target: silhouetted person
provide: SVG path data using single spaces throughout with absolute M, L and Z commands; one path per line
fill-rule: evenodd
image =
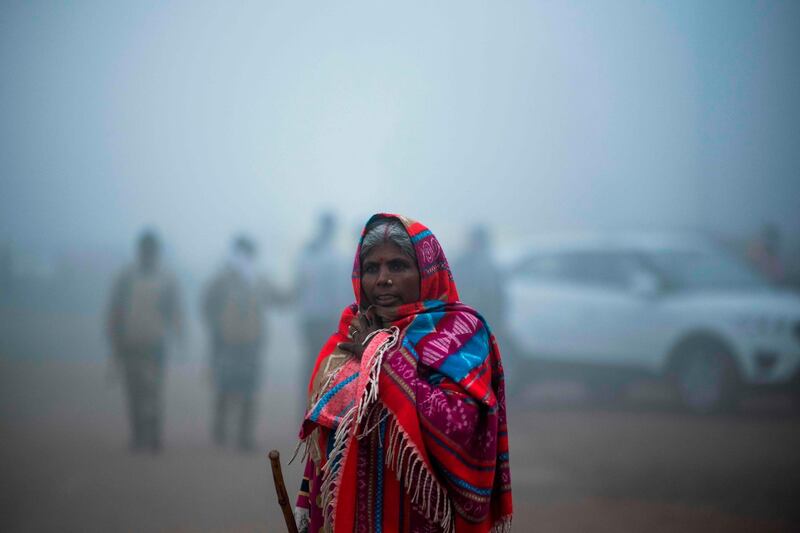
M 160 265 L 160 244 L 155 232 L 147 230 L 138 240 L 137 260 L 123 270 L 113 285 L 107 320 L 107 328 L 116 365 L 123 371 L 130 427 L 130 446 L 132 451 L 149 450 L 155 453 L 162 449 L 163 407 L 163 398 L 166 346 L 169 335 L 179 335 L 183 326 L 179 292 L 175 278 Z
M 768 224 L 763 227 L 759 236 L 752 241 L 748 248 L 747 253 L 749 259 L 755 268 L 759 270 L 762 274 L 775 283 L 779 284 L 785 282 L 785 270 L 781 256 L 781 237 L 779 229 L 774 224 Z
M 277 294 L 265 278 L 259 276 L 256 269 L 256 246 L 249 238 L 241 236 L 234 240 L 228 259 L 209 284 L 203 299 L 203 315 L 209 334 L 211 346 L 211 358 L 210 365 L 215 393 L 212 435 L 216 444 L 223 445 L 227 442 L 230 415 L 234 412 L 238 412 L 237 446 L 244 451 L 253 449 L 256 400 L 261 381 L 262 358 L 261 353 L 265 339 L 264 311 L 267 304 L 278 299 Z
M 302 252 L 297 270 L 296 290 L 299 301 L 299 314 L 301 329 L 305 342 L 305 346 L 301 355 L 300 374 L 299 372 L 301 404 L 303 411 L 306 407 L 308 377 L 311 373 L 320 348 L 324 342 L 337 327 L 336 317 L 346 305 L 352 301 L 351 288 L 345 281 L 350 268 L 346 261 L 340 257 L 335 248 L 334 239 L 336 228 L 336 218 L 331 212 L 325 212 L 320 215 L 316 234 Z
M 466 247 L 463 253 L 455 262 L 453 266 L 453 271 L 460 281 L 459 290 L 461 301 L 480 310 L 487 322 L 492 325 L 494 333 L 498 338 L 502 337 L 505 322 L 504 312 L 506 301 L 504 278 L 498 266 L 494 263 L 491 239 L 488 229 L 484 226 L 478 225 L 470 230 Z
M 6 293 L 10 288 L 12 284 L 13 268 L 12 269 L 13 260 L 11 250 L 9 246 L 4 244 L 0 244 L 0 301 L 6 296 Z

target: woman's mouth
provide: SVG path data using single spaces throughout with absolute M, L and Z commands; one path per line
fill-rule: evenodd
M 399 303 L 399 299 L 396 295 L 388 294 L 383 294 L 375 296 L 375 304 L 384 306 Z

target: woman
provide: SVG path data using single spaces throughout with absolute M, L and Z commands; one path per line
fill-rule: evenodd
M 458 293 L 442 249 L 433 234 L 422 224 L 397 215 L 377 214 L 368 221 L 357 250 L 352 277 L 356 302 L 343 311 L 338 330 L 321 349 L 309 385 L 309 408 L 300 433 L 308 457 L 295 516 L 301 531 L 369 532 L 376 531 L 395 532 L 440 531 L 475 532 L 509 530 L 512 510 L 503 376 L 500 353 L 485 321 L 476 311 L 458 302 Z

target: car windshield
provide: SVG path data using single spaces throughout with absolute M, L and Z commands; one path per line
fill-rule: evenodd
M 715 250 L 672 250 L 648 253 L 647 257 L 657 271 L 662 274 L 669 287 L 676 289 L 737 288 L 765 288 L 769 286 L 769 282 L 732 255 Z

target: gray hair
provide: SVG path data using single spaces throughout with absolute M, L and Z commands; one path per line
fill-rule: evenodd
M 399 247 L 400 251 L 412 259 L 417 262 L 416 252 L 409 236 L 403 225 L 399 220 L 391 218 L 378 219 L 368 226 L 361 244 L 361 250 L 359 260 L 361 260 L 375 247 L 385 243 L 391 243 Z

